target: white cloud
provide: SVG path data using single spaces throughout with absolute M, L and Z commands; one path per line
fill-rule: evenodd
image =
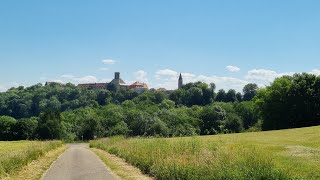
M 146 82 L 147 84 L 148 81 L 147 76 L 147 72 L 143 71 L 144 70 L 140 70 L 134 73 L 134 75 L 136 80 L 142 82 Z
M 64 75 L 62 75 L 61 78 L 69 79 L 73 79 L 74 77 L 74 75 L 66 74 Z
M 77 83 L 96 83 L 98 81 L 96 77 L 94 76 L 83 76 L 85 77 L 74 78 L 73 80 Z
M 235 66 L 230 65 L 225 67 L 227 68 L 226 69 L 231 72 L 239 72 L 240 70 L 240 68 Z
M 281 77 L 287 75 L 292 75 L 295 73 L 293 72 L 278 73 L 275 71 L 263 69 L 255 69 L 248 71 L 248 72 L 245 78 L 249 80 L 253 80 L 264 81 L 272 82 L 275 78 Z
M 5 86 L 0 85 L 0 92 L 5 92 L 7 89 Z
M 274 71 L 270 70 L 262 69 L 255 69 L 248 71 L 246 78 L 246 79 L 251 80 L 257 80 L 270 81 L 270 82 L 277 77 L 278 77 L 278 73 Z
M 58 79 L 53 79 L 55 80 L 50 80 L 50 82 L 61 83 L 61 84 L 65 81 Z
M 314 69 L 309 73 L 319 76 L 320 74 L 320 69 Z
M 105 64 L 112 65 L 116 63 L 116 61 L 111 59 L 106 59 L 101 61 Z
M 249 83 L 249 81 L 243 80 L 237 78 L 229 77 L 210 76 L 191 74 L 193 73 L 182 73 L 184 84 L 191 82 L 195 82 L 199 81 L 204 82 L 208 84 L 212 83 L 216 83 L 217 89 L 235 89 L 238 91 L 242 91 L 242 89 L 245 85 Z M 158 88 L 162 87 L 168 89 L 177 89 L 178 85 L 178 76 L 179 76 L 177 72 L 173 70 L 165 69 L 167 70 L 160 70 L 156 72 L 156 77 L 159 82 L 158 83 L 154 88 Z
M 195 74 L 187 73 L 181 73 L 184 78 L 185 79 L 194 78 L 197 76 Z
M 0 86 L 0 92 L 4 92 L 13 87 L 16 87 L 14 88 L 21 86 L 23 86 L 15 82 L 12 82 L 12 83 L 1 85 Z
M 158 79 L 159 80 L 165 78 L 165 79 L 170 80 L 171 78 L 171 80 L 177 77 L 178 77 L 178 72 L 175 71 L 170 69 L 162 69 L 164 70 L 159 70 L 157 71 L 155 76 L 157 80 Z
M 108 71 L 110 69 L 108 68 L 100 68 L 99 71 Z
M 98 82 L 98 79 L 94 76 L 89 75 L 87 76 L 78 77 L 70 74 L 65 74 L 67 75 L 61 75 L 60 78 L 62 79 L 51 79 L 47 81 L 51 82 L 64 83 L 68 83 L 70 82 L 74 84 L 89 83 L 94 83 Z
M 105 78 L 107 79 L 101 79 L 97 82 L 100 83 L 108 83 L 112 81 L 112 79 L 111 79 Z

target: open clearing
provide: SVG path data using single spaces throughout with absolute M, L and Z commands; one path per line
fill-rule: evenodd
M 320 126 L 304 128 L 275 131 L 234 134 L 196 137 L 172 138 L 133 138 L 127 139 L 120 137 L 99 140 L 91 142 L 91 146 L 102 149 L 125 159 L 130 163 L 136 166 L 146 173 L 150 174 L 158 179 L 219 179 L 223 178 L 230 179 L 285 179 L 289 178 L 306 179 L 320 179 Z

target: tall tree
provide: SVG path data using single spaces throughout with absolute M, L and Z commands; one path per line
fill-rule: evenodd
M 217 102 L 224 102 L 226 99 L 226 94 L 225 90 L 221 89 L 220 89 L 217 94 L 216 99 Z
M 258 85 L 253 83 L 248 83 L 250 84 L 245 85 L 243 89 L 243 101 L 250 101 L 254 98 L 257 93 L 258 89 L 259 91 Z
M 59 112 L 47 111 L 40 115 L 40 119 L 39 119 L 37 131 L 40 139 L 51 139 L 49 140 L 56 139 L 60 139 L 62 133 L 61 130 L 62 130 L 61 125 L 61 116 Z
M 236 91 L 234 89 L 230 89 L 227 93 L 226 95 L 225 102 L 236 102 L 237 100 L 236 95 Z
M 239 91 L 236 95 L 236 98 L 238 102 L 242 102 L 242 98 L 243 98 L 241 93 Z
M 17 122 L 16 119 L 13 118 L 8 116 L 0 116 L 0 140 L 3 141 L 14 140 L 15 138 L 14 132 L 14 128 Z

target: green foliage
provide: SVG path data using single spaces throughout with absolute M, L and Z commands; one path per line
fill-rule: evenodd
M 257 84 L 247 84 L 243 89 L 243 95 L 230 88 L 227 93 L 222 89 L 215 95 L 216 87 L 213 83 L 209 85 L 201 82 L 189 83 L 185 85 L 180 89 L 173 91 L 146 91 L 140 94 L 133 91 L 119 88 L 115 91 L 104 89 L 79 88 L 72 84 L 63 85 L 56 83 L 45 86 L 39 84 L 26 88 L 22 87 L 12 88 L 4 93 L 0 93 L 0 114 L 5 116 L 0 122 L 0 126 L 3 140 L 34 139 L 63 139 L 69 142 L 74 140 L 89 139 L 118 135 L 133 136 L 163 136 L 167 137 L 178 136 L 206 135 L 210 134 L 231 133 L 249 131 L 289 128 L 320 125 L 320 78 L 314 75 L 304 74 L 297 74 L 291 77 L 287 76 L 276 79 L 270 86 L 259 90 Z
M 237 101 L 236 92 L 234 89 L 230 89 L 227 93 L 225 98 L 225 102 L 236 102 Z
M 201 128 L 201 134 L 205 135 L 216 134 L 220 132 L 224 131 L 224 126 L 223 121 L 224 121 L 226 117 L 226 111 L 219 106 L 215 105 L 213 106 L 209 106 L 204 108 L 202 113 L 201 114 L 200 118 L 202 119 L 203 123 L 202 127 Z
M 220 89 L 217 94 L 216 99 L 217 102 L 225 102 L 226 100 L 226 95 L 225 90 L 221 89 Z
M 169 95 L 169 99 L 173 101 L 178 105 L 185 105 L 189 106 L 198 105 L 207 105 L 213 102 L 213 101 L 215 94 L 214 95 L 215 84 L 213 83 L 209 86 L 205 83 L 199 82 L 195 82 L 197 83 L 189 83 L 185 85 L 180 89 L 175 91 Z
M 15 134 L 15 139 L 18 140 L 31 140 L 36 138 L 36 130 L 38 126 L 38 124 L 39 118 L 35 117 L 31 117 L 33 118 L 25 118 L 17 120 L 17 122 L 15 128 L 16 136 Z
M 234 114 L 230 113 L 232 114 L 227 115 L 226 121 L 225 124 L 225 128 L 227 132 L 232 133 L 237 133 L 242 132 L 244 128 L 243 129 L 243 124 L 242 120 L 238 115 Z
M 60 131 L 62 130 L 61 123 L 61 118 L 60 113 L 56 112 L 46 112 L 41 114 L 39 120 L 37 130 L 38 134 L 40 139 L 51 140 L 56 139 L 60 139 L 61 137 L 62 132 Z
M 234 104 L 234 109 L 235 111 L 239 116 L 242 119 L 244 128 L 247 129 L 256 125 L 257 122 L 258 124 L 259 117 L 259 113 L 256 109 L 255 104 L 251 101 L 247 101 L 243 102 Z
M 276 79 L 271 85 L 266 88 L 259 91 L 255 99 L 255 103 L 257 107 L 260 112 L 263 119 L 263 129 L 267 130 L 274 129 L 292 128 L 319 125 L 320 123 L 320 77 L 318 76 L 302 73 L 304 74 L 296 74 L 292 77 L 286 76 Z
M 244 85 L 243 92 L 243 100 L 246 101 L 251 101 L 256 95 L 259 89 L 257 84 L 250 83 L 248 84 L 245 86 Z
M 17 121 L 14 118 L 6 116 L 0 116 L 0 140 L 14 140 L 14 129 L 16 125 Z
M 118 135 L 122 135 L 126 136 L 128 135 L 130 130 L 129 129 L 127 124 L 123 121 L 122 121 L 118 123 L 113 127 L 112 128 L 110 131 L 110 135 L 113 136 Z

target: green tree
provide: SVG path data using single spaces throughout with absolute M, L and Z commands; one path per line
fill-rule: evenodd
M 14 130 L 17 122 L 14 118 L 6 116 L 0 116 L 0 140 L 3 141 L 14 140 L 15 138 L 15 134 Z
M 112 99 L 112 93 L 110 91 L 106 90 L 98 90 L 97 95 L 97 99 L 96 99 L 100 106 L 101 105 L 105 105 L 110 103 Z
M 40 139 L 49 140 L 56 139 L 60 139 L 61 137 L 62 132 L 61 121 L 61 116 L 59 112 L 48 111 L 41 114 L 38 122 L 37 133 Z
M 169 134 L 169 127 L 168 129 L 167 124 L 162 121 L 158 118 L 155 118 L 155 120 L 153 122 L 150 126 L 148 130 L 148 135 L 154 136 L 158 136 L 167 137 Z
M 249 128 L 254 126 L 258 123 L 259 117 L 259 112 L 257 112 L 255 105 L 252 101 L 243 101 L 245 102 L 238 103 L 234 105 L 234 108 L 236 112 L 241 118 L 243 122 L 243 125 L 245 129 L 249 129 Z
M 237 115 L 233 113 L 229 114 L 228 114 L 225 121 L 225 127 L 227 132 L 230 133 L 237 133 L 242 132 L 244 128 L 243 127 L 243 123 L 240 117 Z
M 111 128 L 110 133 L 111 136 L 118 135 L 122 135 L 126 136 L 128 135 L 130 131 L 127 124 L 123 121 L 122 121 L 118 123 L 113 127 Z
M 234 89 L 230 89 L 227 93 L 225 98 L 225 102 L 236 102 L 237 101 L 236 92 Z
M 175 102 L 167 99 L 163 100 L 159 105 L 160 109 L 173 109 L 175 106 Z
M 243 98 L 241 93 L 239 91 L 236 95 L 237 102 L 242 102 Z
M 245 85 L 243 89 L 243 95 L 244 93 L 243 100 L 244 101 L 250 101 L 254 98 L 257 93 L 258 89 L 259 91 L 258 85 L 253 83 L 248 83 L 250 84 Z
M 30 140 L 35 138 L 36 136 L 36 130 L 38 126 L 39 117 L 33 117 L 31 118 L 27 118 L 19 119 L 16 124 L 15 128 L 16 136 L 15 138 L 21 140 Z
M 263 119 L 263 130 L 290 128 L 291 126 L 290 110 L 290 106 L 288 99 L 288 94 L 289 90 L 292 85 L 292 78 L 287 76 L 286 77 L 278 78 L 268 87 L 259 91 L 255 100 L 255 103 L 258 108 Z
M 221 89 L 218 91 L 215 101 L 216 100 L 218 102 L 225 102 L 226 98 L 226 94 L 225 90 Z
M 188 96 L 188 101 L 187 105 L 189 106 L 196 105 L 202 105 L 203 97 L 203 92 L 201 88 L 195 87 L 190 88 L 187 92 Z
M 214 105 L 215 106 L 210 106 L 203 108 L 203 110 L 200 116 L 200 117 L 203 122 L 203 124 L 201 128 L 201 134 L 203 135 L 216 134 L 224 130 L 224 126 L 223 121 L 225 120 L 226 116 L 226 112 L 220 106 Z

